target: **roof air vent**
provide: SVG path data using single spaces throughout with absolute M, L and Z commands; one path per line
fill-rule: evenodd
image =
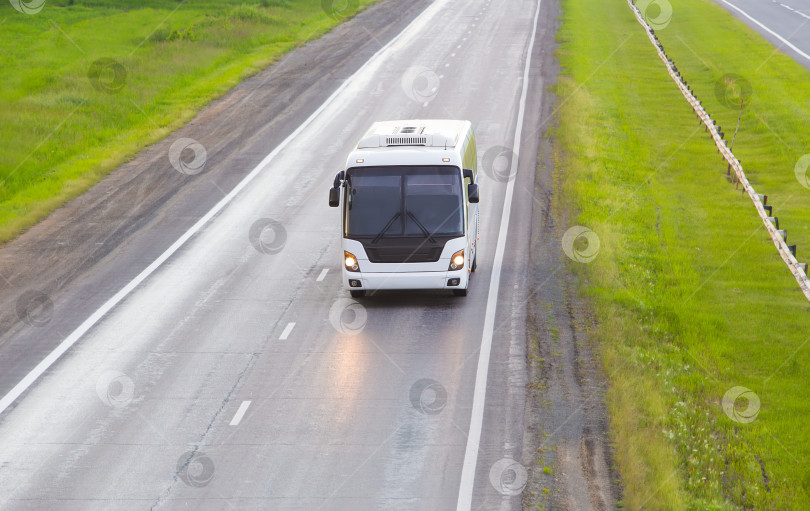
M 390 137 L 386 137 L 386 145 L 388 146 L 409 145 L 407 146 L 418 145 L 427 145 L 427 136 L 406 136 L 394 137 L 388 136 Z

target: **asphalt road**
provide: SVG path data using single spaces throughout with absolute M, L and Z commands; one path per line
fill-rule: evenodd
M 800 64 L 810 69 L 810 4 L 805 0 L 785 0 L 781 1 L 767 0 L 716 0 L 722 6 L 762 35 L 780 50 L 794 58 Z
M 598 376 L 590 367 L 566 303 L 559 240 L 549 219 L 550 176 L 535 180 L 536 163 L 551 106 L 546 97 L 556 14 L 554 2 L 533 0 L 407 1 L 387 0 L 248 81 L 205 110 L 187 127 L 147 151 L 0 252 L 0 509 L 224 509 L 379 510 L 521 509 L 542 486 L 551 488 L 555 509 L 615 509 Z M 327 206 L 327 189 L 352 146 L 374 120 L 421 117 L 472 119 L 481 161 L 481 249 L 469 296 L 460 299 L 441 292 L 382 293 L 355 301 L 340 287 L 340 211 Z M 543 378 L 551 388 L 542 405 L 526 391 L 534 374 L 527 351 L 533 343 L 561 351 Z M 553 303 L 562 327 L 562 349 L 528 327 L 537 313 L 529 303 Z M 549 477 L 536 471 L 540 441 L 546 463 L 561 469 Z

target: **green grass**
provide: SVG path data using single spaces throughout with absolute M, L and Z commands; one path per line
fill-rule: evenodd
M 594 262 L 570 264 L 598 325 L 589 333 L 601 353 L 609 385 L 607 398 L 617 467 L 623 480 L 625 509 L 801 509 L 810 499 L 810 401 L 805 397 L 810 378 L 810 306 L 776 252 L 750 200 L 728 183 L 724 164 L 624 1 L 562 0 L 563 22 L 559 35 L 562 72 L 556 91 L 559 97 L 555 181 L 559 194 L 554 206 L 560 219 L 568 219 L 560 232 L 577 223 L 596 232 L 602 247 Z M 757 192 L 767 194 L 791 242 L 798 243 L 800 261 L 810 255 L 810 192 L 795 179 L 794 166 L 799 157 L 809 152 L 806 121 L 810 116 L 810 73 L 709 0 L 674 0 L 671 24 L 657 33 L 671 57 L 730 139 L 738 114 L 715 97 L 715 83 L 726 73 L 736 73 L 752 84 L 753 94 L 744 111 L 735 150 Z M 751 388 L 762 401 L 759 415 L 750 423 L 733 422 L 720 407 L 724 393 L 736 385 Z
M 0 66 L 3 70 L 3 86 L 0 90 L 0 243 L 9 240 L 65 202 L 80 194 L 139 150 L 183 125 L 210 100 L 224 93 L 240 81 L 263 68 L 294 47 L 318 37 L 374 0 L 349 1 L 349 8 L 337 15 L 323 10 L 321 0 L 263 0 L 254 4 L 238 0 L 198 0 L 186 2 L 171 0 L 48 0 L 40 13 L 27 15 L 18 12 L 6 1 L 0 9 Z M 100 84 L 121 85 L 116 93 L 95 89 L 88 76 L 92 63 L 104 57 L 121 64 L 126 77 L 115 83 L 112 67 L 101 71 Z

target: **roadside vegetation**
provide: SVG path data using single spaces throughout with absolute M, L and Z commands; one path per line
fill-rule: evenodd
M 623 509 L 702 510 L 749 509 L 805 509 L 810 499 L 810 410 L 810 306 L 780 258 L 748 197 L 740 194 L 726 176 L 726 166 L 667 72 L 625 1 L 561 0 L 563 11 L 559 54 L 562 71 L 556 90 L 558 97 L 556 140 L 556 215 L 568 221 L 559 234 L 577 224 L 593 230 L 600 242 L 598 256 L 590 263 L 570 263 L 597 325 L 588 333 L 601 355 L 609 385 L 607 395 L 616 463 L 624 488 Z M 734 149 L 755 189 L 767 195 L 791 243 L 797 243 L 799 261 L 810 261 L 810 190 L 801 185 L 794 172 L 798 159 L 810 151 L 806 120 L 810 117 L 810 73 L 710 0 L 673 0 L 671 22 L 655 31 L 671 57 L 730 140 L 736 124 L 740 96 L 746 100 Z
M 26 14 L 16 11 L 8 1 L 0 9 L 0 66 L 3 70 L 3 86 L 0 90 L 0 243 L 8 240 L 85 190 L 137 152 L 188 122 L 206 103 L 279 58 L 284 52 L 318 37 L 374 0 L 331 1 L 313 0 L 206 0 L 190 2 L 170 0 L 46 0 L 40 11 Z M 26 2 L 34 11 L 41 2 Z

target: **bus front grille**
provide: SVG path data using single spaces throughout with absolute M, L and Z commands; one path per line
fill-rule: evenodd
M 438 261 L 441 255 L 443 246 L 433 247 L 429 246 L 425 247 L 383 247 L 373 248 L 366 246 L 365 249 L 371 263 L 413 263 L 434 262 Z

